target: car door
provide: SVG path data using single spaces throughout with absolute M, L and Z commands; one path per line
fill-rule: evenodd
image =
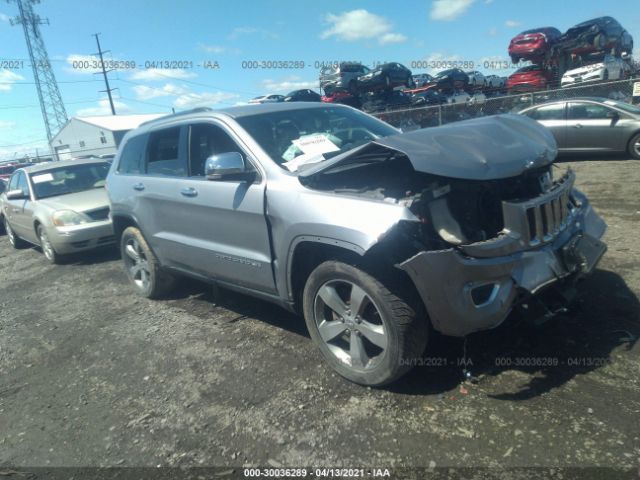
M 566 117 L 565 119 L 566 104 L 564 101 L 555 103 L 543 105 L 525 112 L 526 115 L 536 120 L 550 130 L 554 137 L 559 149 L 566 149 Z
M 271 265 L 271 252 L 268 227 L 265 212 L 265 183 L 245 149 L 239 146 L 232 133 L 222 123 L 192 123 L 188 128 L 188 147 L 189 169 L 188 176 L 179 177 L 165 194 L 173 196 L 175 208 L 171 210 L 171 230 L 163 234 L 170 262 L 177 266 L 202 275 L 258 290 L 273 293 L 275 286 Z M 252 177 L 242 176 L 217 180 L 208 180 L 204 174 L 205 161 L 209 156 L 226 152 L 239 152 L 244 157 L 247 168 L 254 173 Z
M 15 190 L 22 190 L 26 198 L 16 199 L 6 199 L 4 216 L 8 219 L 11 226 L 15 233 L 20 237 L 32 242 L 36 240 L 32 222 L 33 202 L 31 201 L 28 180 L 24 171 L 20 170 L 13 174 L 10 181 L 8 191 Z
M 609 151 L 617 150 L 624 129 L 620 125 L 616 118 L 612 118 L 614 110 L 601 104 L 589 102 L 574 101 L 568 103 L 567 118 L 567 148 L 576 151 L 598 150 Z

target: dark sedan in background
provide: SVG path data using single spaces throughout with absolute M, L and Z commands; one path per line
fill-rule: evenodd
M 405 86 L 411 88 L 415 86 L 411 70 L 399 63 L 394 62 L 381 65 L 368 73 L 357 78 L 357 88 L 359 92 L 369 92 L 384 89 L 388 89 L 397 86 Z
M 434 78 L 435 86 L 441 90 L 446 91 L 465 88 L 468 85 L 469 79 L 468 75 L 462 70 L 457 68 L 445 70 L 436 74 Z
M 284 99 L 285 102 L 298 102 L 302 101 L 309 102 L 307 101 L 316 102 L 321 102 L 321 95 L 310 89 L 301 89 L 290 92 L 286 95 Z
M 627 152 L 633 159 L 640 159 L 640 108 L 627 103 L 596 97 L 585 97 L 548 102 L 522 110 L 520 113 L 536 120 L 550 130 L 555 138 L 560 152 Z
M 621 25 L 618 21 L 613 18 L 608 16 L 600 17 L 580 23 L 571 28 L 560 37 L 555 47 L 568 53 L 581 55 L 606 50 L 614 50 L 615 54 L 620 55 L 623 51 L 631 54 L 633 47 L 633 38 Z

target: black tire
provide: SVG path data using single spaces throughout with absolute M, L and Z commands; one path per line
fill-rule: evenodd
M 409 303 L 393 293 L 374 277 L 353 266 L 337 261 L 327 261 L 318 266 L 309 276 L 303 294 L 303 309 L 306 323 L 311 337 L 328 363 L 338 374 L 355 383 L 371 386 L 383 386 L 397 380 L 414 366 L 424 351 L 428 335 L 428 324 L 426 318 L 419 314 L 420 308 L 412 308 Z M 339 310 L 329 307 L 324 298 L 335 299 L 334 293 L 340 297 Z M 360 292 L 355 297 L 363 299 L 357 312 L 350 312 L 351 305 L 355 305 L 353 298 L 354 292 Z M 373 344 L 371 333 L 378 343 L 382 340 L 384 347 Z M 348 308 L 343 316 L 335 313 L 344 307 Z M 321 328 L 328 339 L 323 339 Z M 364 356 L 356 353 L 364 351 Z
M 16 249 L 22 249 L 27 247 L 28 243 L 18 237 L 12 229 L 6 218 L 4 220 L 5 233 L 6 231 L 10 244 Z
M 416 85 L 412 77 L 413 76 L 408 76 L 405 83 L 406 87 L 410 89 L 416 88 Z
M 45 229 L 42 225 L 38 225 L 37 230 L 37 234 L 40 244 L 41 249 L 45 257 L 49 262 L 53 264 L 57 264 L 61 263 L 61 257 L 55 250 L 49 239 Z
M 633 159 L 640 160 L 640 132 L 634 135 L 629 142 L 628 147 L 628 153 Z
M 358 90 L 358 87 L 357 80 L 353 79 L 349 82 L 348 87 L 348 91 L 353 95 L 357 94 Z
M 384 78 L 384 83 L 385 89 L 386 89 L 390 88 L 391 84 L 391 80 L 389 76 L 387 75 L 385 75 Z
M 153 299 L 160 298 L 170 292 L 174 286 L 175 280 L 173 276 L 162 270 L 156 257 L 150 248 L 144 237 L 139 229 L 135 227 L 127 227 L 122 234 L 120 244 L 122 257 L 127 275 L 136 293 L 146 298 Z

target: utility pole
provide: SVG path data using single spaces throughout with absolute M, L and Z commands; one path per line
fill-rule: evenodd
M 103 77 L 105 82 L 106 88 L 107 89 L 102 92 L 106 91 L 108 95 L 110 105 L 112 113 L 112 115 L 116 115 L 116 113 L 111 93 L 113 89 L 110 88 L 107 73 L 108 73 L 105 67 L 103 57 L 103 53 L 106 53 L 110 51 L 102 51 L 100 46 L 99 37 L 100 33 L 92 34 L 96 39 L 98 50 L 97 54 L 99 55 L 102 72 Z
M 40 0 L 7 0 L 11 3 L 13 1 L 17 4 L 19 15 L 9 20 L 12 26 L 22 25 L 30 59 L 40 105 L 48 139 L 50 143 L 52 139 L 67 122 L 67 115 L 57 83 L 39 27 L 40 24 L 49 24 L 48 19 L 43 19 L 33 11 L 33 5 L 40 2 Z

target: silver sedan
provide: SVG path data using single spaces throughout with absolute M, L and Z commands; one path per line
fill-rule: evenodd
M 63 255 L 86 250 L 114 243 L 114 239 L 108 199 L 105 188 L 105 179 L 110 167 L 109 162 L 94 160 L 74 160 L 42 164 L 16 170 L 11 177 L 4 193 L 0 197 L 0 218 L 3 222 L 10 242 L 16 249 L 30 244 L 39 245 L 47 259 L 53 263 L 58 263 Z
M 560 152 L 625 152 L 635 159 L 640 159 L 640 108 L 630 104 L 604 98 L 594 97 L 585 97 L 553 101 L 527 108 L 519 112 L 537 121 L 549 129 L 555 137 Z

